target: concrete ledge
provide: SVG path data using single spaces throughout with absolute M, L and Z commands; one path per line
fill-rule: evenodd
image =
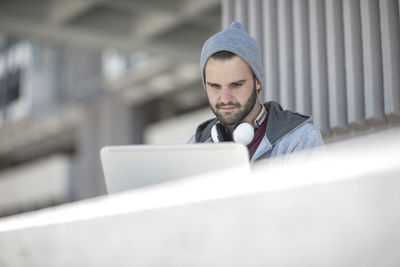
M 400 233 L 398 229 L 400 224 L 400 148 L 399 131 L 395 130 L 328 147 L 327 152 L 316 152 L 307 160 L 299 154 L 287 162 L 283 159 L 259 163 L 251 174 L 236 169 L 177 181 L 166 184 L 53 208 L 0 220 L 0 266 L 230 266 L 234 265 L 243 266 L 261 265 L 274 266 L 400 266 Z

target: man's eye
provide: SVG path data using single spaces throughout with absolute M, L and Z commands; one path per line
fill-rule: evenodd
M 238 87 L 242 86 L 242 83 L 234 83 L 233 82 L 232 87 Z

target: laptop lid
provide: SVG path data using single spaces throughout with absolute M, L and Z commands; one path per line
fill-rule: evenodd
M 175 179 L 197 175 L 222 169 L 232 167 L 238 167 L 241 165 L 245 165 L 249 166 L 249 154 L 246 146 L 235 143 L 222 143 L 218 144 L 196 144 L 174 145 L 140 145 L 118 146 L 111 146 L 103 147 L 100 152 L 101 160 L 108 194 L 169 181 Z

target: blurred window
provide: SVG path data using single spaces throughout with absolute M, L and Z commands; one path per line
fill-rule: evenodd
M 7 106 L 11 103 L 19 99 L 20 95 L 20 70 L 18 69 L 7 73 L 0 78 L 0 92 L 1 106 L 2 108 Z

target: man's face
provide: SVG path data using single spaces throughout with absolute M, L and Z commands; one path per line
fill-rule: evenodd
M 210 106 L 214 113 L 222 124 L 226 126 L 233 126 L 241 122 L 246 120 L 250 112 L 258 101 L 257 100 L 257 90 L 261 87 L 258 81 L 255 81 L 253 74 L 247 63 L 237 56 L 232 57 L 234 58 L 221 60 L 210 58 L 205 67 L 206 88 Z M 256 86 L 254 88 L 254 81 L 256 82 Z

